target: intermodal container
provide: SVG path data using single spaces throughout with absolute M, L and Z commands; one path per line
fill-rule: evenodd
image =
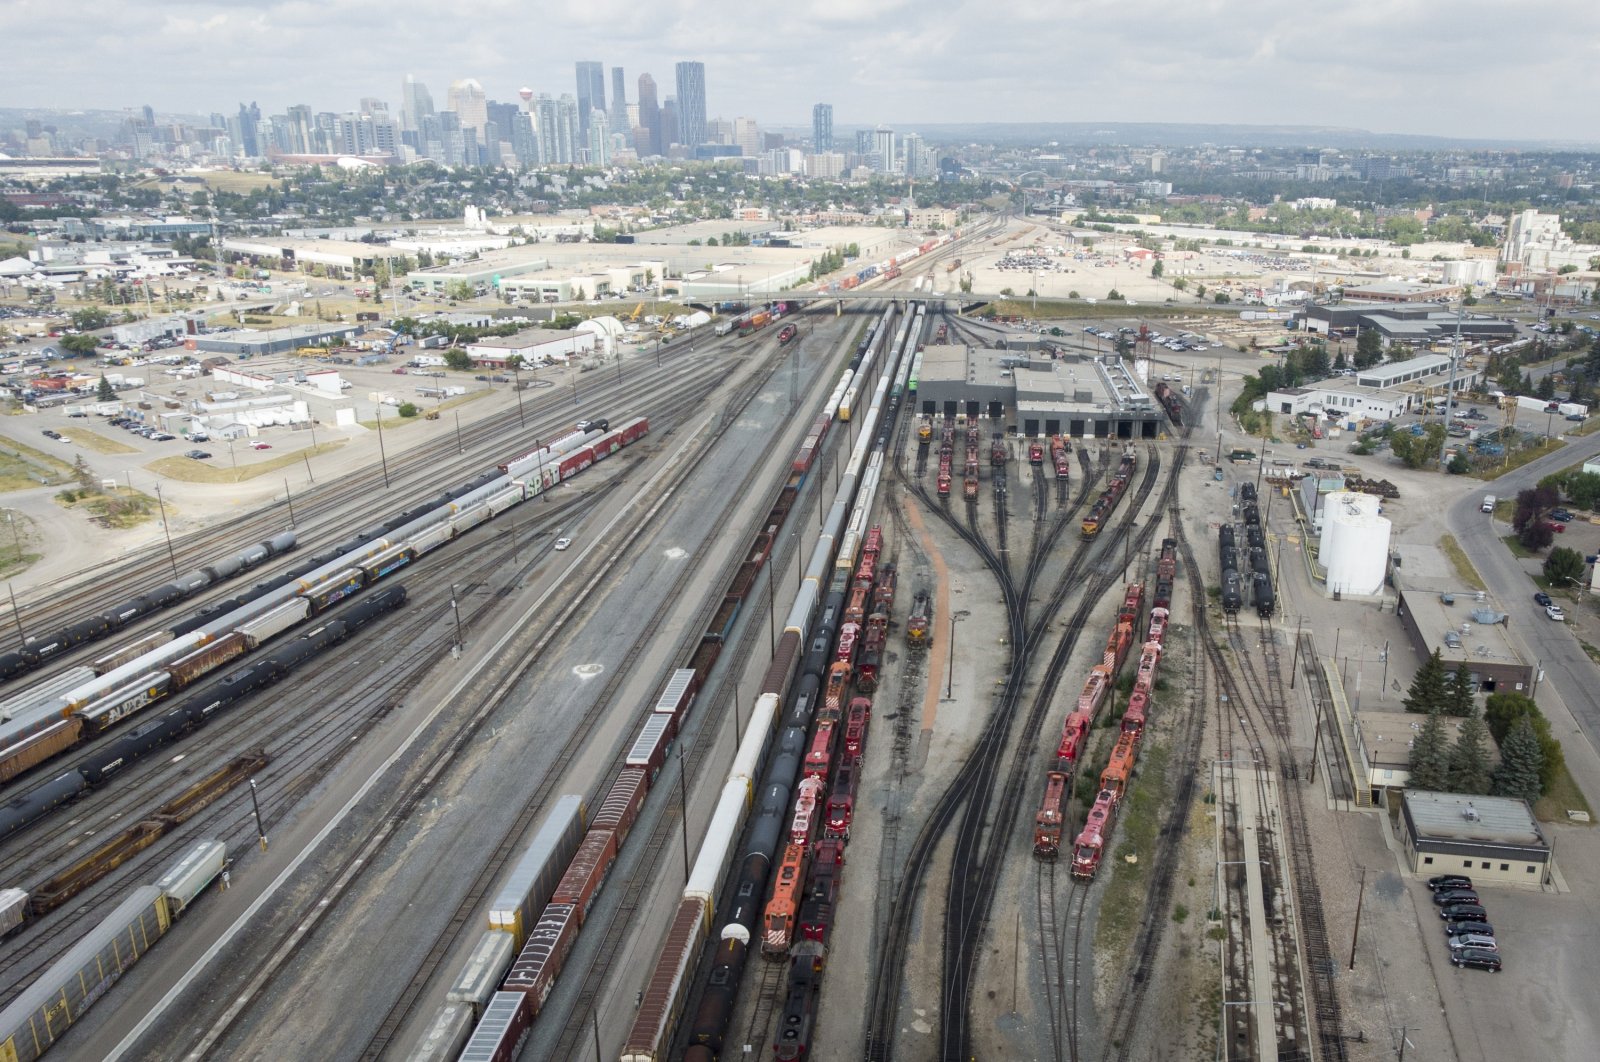
M 509 932 L 490 930 L 484 932 L 446 994 L 447 1001 L 469 1005 L 474 1019 L 479 1016 L 512 963 L 517 951 L 515 937 Z

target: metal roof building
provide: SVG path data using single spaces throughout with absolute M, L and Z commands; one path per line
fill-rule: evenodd
M 1457 873 L 1473 877 L 1475 884 L 1486 882 L 1541 886 L 1549 882 L 1554 869 L 1551 845 L 1526 801 L 1512 798 L 1408 790 L 1404 793 L 1401 810 L 1406 853 L 1413 872 L 1422 876 Z
M 1029 436 L 1060 434 L 1078 438 L 1156 438 L 1169 422 L 1156 401 L 1123 359 L 1068 355 L 1054 358 L 1029 352 L 957 345 L 930 345 L 924 349 L 917 398 L 918 413 L 937 416 L 985 416 L 1003 424 L 1005 429 Z

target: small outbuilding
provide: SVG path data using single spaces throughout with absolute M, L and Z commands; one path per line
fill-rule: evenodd
M 1529 804 L 1523 799 L 1407 790 L 1402 799 L 1402 823 L 1406 854 L 1413 873 L 1424 877 L 1442 874 L 1466 874 L 1477 883 L 1544 885 L 1553 880 L 1553 851 Z

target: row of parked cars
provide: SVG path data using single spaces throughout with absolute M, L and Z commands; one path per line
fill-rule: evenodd
M 1428 886 L 1433 894 L 1433 901 L 1443 921 L 1452 965 L 1500 972 L 1502 968 L 1493 926 L 1487 922 L 1487 912 L 1473 886 L 1470 878 L 1463 875 L 1442 875 L 1428 879 Z

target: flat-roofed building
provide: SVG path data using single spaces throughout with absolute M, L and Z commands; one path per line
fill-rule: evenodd
M 292 352 L 303 347 L 328 345 L 344 341 L 359 330 L 357 325 L 316 324 L 312 325 L 297 325 L 268 330 L 236 330 L 189 337 L 184 343 L 188 349 L 207 353 L 224 354 L 236 357 L 251 357 Z
M 1383 302 L 1388 303 L 1421 303 L 1444 302 L 1459 297 L 1464 290 L 1461 284 L 1427 284 L 1398 281 L 1383 281 L 1356 287 L 1345 287 L 1344 298 L 1349 301 Z
M 1554 870 L 1552 846 L 1525 799 L 1407 790 L 1402 796 L 1401 813 L 1405 851 L 1412 873 L 1422 877 L 1446 874 L 1463 874 L 1472 877 L 1475 886 L 1487 883 L 1541 887 L 1552 882 Z
M 1029 436 L 1061 434 L 1081 438 L 1156 438 L 1168 421 L 1123 359 L 1068 355 L 1057 359 L 1031 351 L 954 345 L 933 345 L 925 347 L 917 395 L 917 410 L 924 415 L 986 417 L 1004 425 L 1005 429 Z
M 1464 663 L 1477 688 L 1483 692 L 1528 692 L 1534 680 L 1534 665 L 1526 660 L 1508 636 L 1506 614 L 1494 608 L 1487 595 L 1465 588 L 1454 574 L 1452 564 L 1435 546 L 1408 542 L 1397 549 L 1397 561 L 1391 572 L 1398 596 L 1395 611 L 1420 662 L 1438 648 L 1446 670 L 1453 672 Z
M 488 337 L 467 345 L 466 351 L 476 364 L 488 368 L 505 368 L 512 356 L 520 356 L 522 366 L 530 369 L 543 364 L 561 362 L 593 352 L 596 348 L 598 336 L 594 330 L 528 329 L 510 336 L 500 337 Z

